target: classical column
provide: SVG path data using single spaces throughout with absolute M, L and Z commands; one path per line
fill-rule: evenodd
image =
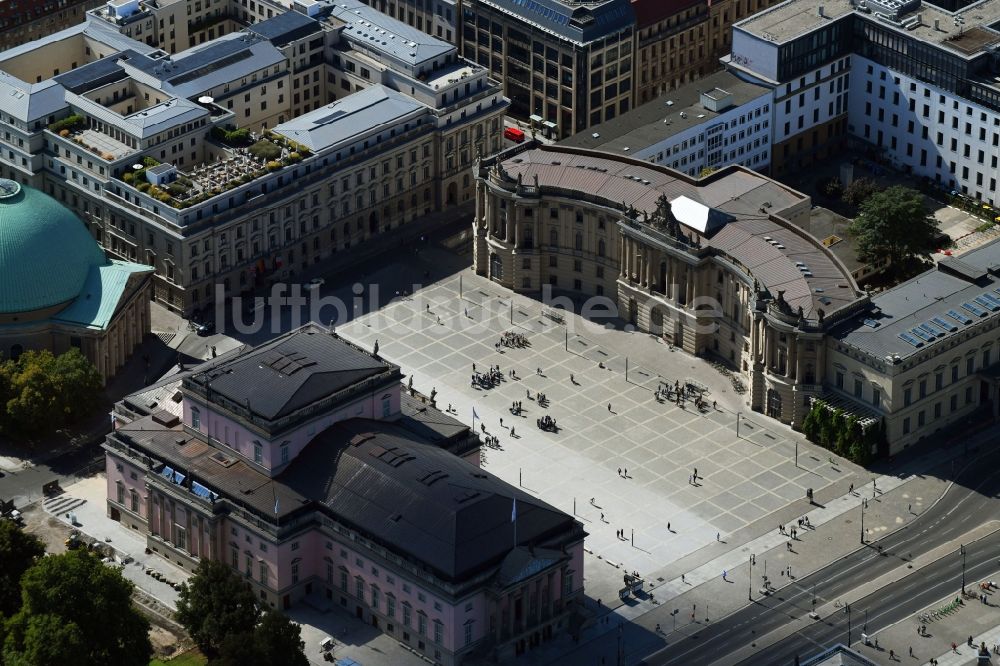
M 625 244 L 626 240 L 624 236 L 619 235 L 618 241 L 619 275 L 621 277 L 625 275 L 626 268 L 625 255 Z
M 770 370 L 772 366 L 773 358 L 773 335 L 771 330 L 765 324 L 763 328 L 764 336 L 764 362 L 767 369 Z
M 786 377 L 793 378 L 797 381 L 801 381 L 801 374 L 798 367 L 798 344 L 799 346 L 798 336 L 793 334 L 789 342 L 788 349 L 788 365 L 786 373 Z
M 508 214 L 508 230 L 513 225 L 513 230 L 512 234 L 514 246 L 516 248 L 520 247 L 520 225 L 517 213 L 517 209 L 515 208 L 512 214 Z
M 803 345 L 802 340 L 796 339 L 796 359 L 797 363 L 796 368 L 796 380 L 800 383 L 804 382 L 804 370 L 803 353 L 804 349 L 800 349 Z
M 687 267 L 687 299 L 686 306 L 690 308 L 694 297 L 694 280 L 695 272 L 692 267 Z

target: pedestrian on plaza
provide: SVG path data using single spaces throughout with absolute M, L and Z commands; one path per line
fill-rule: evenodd
M 909 656 L 912 657 L 913 657 L 913 653 L 912 646 L 910 646 L 909 649 Z
M 513 426 L 510 429 L 510 433 L 511 437 L 515 437 L 515 430 Z
M 697 468 L 693 468 L 693 476 L 695 481 L 697 481 L 698 477 Z
M 503 427 L 503 420 L 502 416 L 499 420 L 500 424 L 500 427 Z
M 612 408 L 611 403 L 608 403 L 607 408 L 609 412 L 612 412 Z
M 685 575 L 683 572 L 681 576 L 682 583 L 685 582 Z
M 725 569 L 722 574 L 722 578 L 723 580 L 727 580 L 727 572 Z
M 628 468 L 624 468 L 623 474 L 623 478 L 628 478 L 627 469 Z
M 912 504 L 908 504 L 908 513 L 912 513 Z
M 721 541 L 721 537 L 719 532 L 717 532 L 716 536 L 716 540 L 717 542 Z
M 660 624 L 658 623 L 657 623 L 655 628 L 655 632 L 658 634 L 662 633 Z
M 669 521 L 667 524 L 667 528 L 668 532 L 671 532 L 671 524 Z
M 891 648 L 889 657 L 891 661 L 894 660 L 895 660 L 895 655 L 893 650 Z
M 849 494 L 853 494 L 854 486 L 853 482 L 852 484 L 851 482 L 849 490 Z
M 605 522 L 605 518 L 603 513 L 601 513 L 600 516 L 602 522 Z
M 621 468 L 618 468 L 618 474 L 621 478 L 622 471 L 621 473 Z

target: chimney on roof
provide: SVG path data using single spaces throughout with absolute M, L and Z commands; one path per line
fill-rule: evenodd
M 939 19 L 935 19 L 934 22 L 934 30 L 936 31 L 940 31 L 940 23 Z
M 821 18 L 825 17 L 824 16 L 824 6 L 820 4 L 817 8 L 817 16 Z

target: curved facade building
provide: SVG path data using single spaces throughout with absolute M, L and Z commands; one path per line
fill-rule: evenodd
M 531 294 L 565 293 L 580 298 L 605 296 L 617 304 L 622 319 L 691 353 L 720 359 L 736 370 L 746 388 L 749 406 L 791 425 L 801 424 L 812 397 L 822 395 L 827 365 L 824 332 L 864 308 L 868 301 L 839 259 L 795 223 L 810 214 L 810 198 L 743 167 L 729 166 L 701 180 L 638 160 L 593 151 L 551 146 L 510 152 L 478 163 L 474 264 L 476 272 L 516 292 Z
M 0 179 L 0 357 L 16 359 L 25 349 L 49 349 L 56 355 L 76 346 L 93 362 L 105 379 L 113 375 L 124 363 L 150 330 L 151 267 L 109 260 L 79 219 L 55 200 L 42 192 L 10 180 Z

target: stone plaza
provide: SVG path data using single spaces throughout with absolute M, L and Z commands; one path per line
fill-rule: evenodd
M 369 349 L 378 341 L 380 355 L 402 367 L 420 393 L 434 395 L 438 406 L 498 439 L 499 447 L 484 447 L 486 469 L 580 519 L 588 530 L 586 576 L 588 597 L 610 599 L 616 596 L 623 571 L 636 572 L 654 587 L 681 574 L 672 564 L 706 548 L 705 560 L 718 556 L 720 544 L 732 549 L 778 527 L 776 513 L 805 498 L 808 488 L 818 497 L 835 483 L 858 476 L 860 470 L 812 445 L 781 424 L 746 409 L 730 378 L 704 359 L 692 357 L 651 336 L 630 330 L 617 319 L 597 320 L 510 293 L 465 270 L 337 328 L 339 334 Z M 689 398 L 681 405 L 656 398 L 657 388 L 679 382 L 705 391 L 702 410 Z M 499 364 L 503 380 L 491 390 L 472 386 L 473 364 L 479 373 Z M 528 347 L 496 347 L 504 330 L 527 335 Z M 536 428 L 536 419 L 549 414 L 560 426 L 555 433 Z M 518 417 L 509 411 L 513 401 L 520 401 L 524 412 Z M 539 391 L 549 399 L 547 408 L 536 403 Z

